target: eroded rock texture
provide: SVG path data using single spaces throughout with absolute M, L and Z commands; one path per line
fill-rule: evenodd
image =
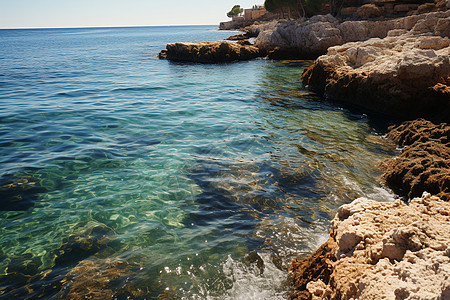
M 294 299 L 437 299 L 450 299 L 450 203 L 425 193 L 422 198 L 415 198 L 408 205 L 401 201 L 382 203 L 362 198 L 340 208 L 332 223 L 330 242 L 321 247 L 334 246 L 325 254 L 317 255 L 320 249 L 311 257 L 298 264 L 311 264 L 296 271 L 296 262 L 293 266 L 294 272 L 301 272 L 313 268 L 315 264 L 325 265 L 329 276 L 316 276 L 312 273 L 294 273 L 295 278 L 303 278 L 305 274 L 313 274 L 310 278 L 299 281 Z M 338 260 L 334 262 L 328 258 L 331 253 Z M 323 257 L 316 262 L 314 257 Z
M 402 194 L 410 198 L 419 196 L 426 191 L 439 197 L 444 200 L 450 201 L 450 125 L 446 123 L 436 125 L 429 121 L 422 119 L 405 122 L 399 126 L 391 127 L 387 137 L 395 142 L 404 148 L 400 156 L 382 164 L 385 171 L 384 177 L 386 181 L 397 193 Z
M 288 21 L 275 23 L 259 28 L 255 45 L 272 57 L 311 58 L 326 54 L 329 47 L 337 46 L 350 42 L 364 41 L 373 38 L 384 38 L 388 36 L 389 31 L 397 32 L 397 36 L 402 32 L 412 31 L 417 34 L 431 34 L 443 37 L 450 35 L 450 13 L 448 12 L 439 12 L 417 15 L 394 19 L 371 21 L 365 20 L 340 22 L 339 20 L 330 15 L 320 15 L 314 16 L 309 19 L 300 19 L 293 21 Z M 358 8 L 361 15 L 370 15 L 377 14 L 376 9 L 371 5 Z
M 450 11 L 430 13 L 422 16 L 411 16 L 406 18 L 394 20 L 400 26 L 393 26 L 384 39 L 374 38 L 360 42 L 353 42 L 329 48 L 327 54 L 319 57 L 311 67 L 305 71 L 302 77 L 303 83 L 310 88 L 324 94 L 329 98 L 352 103 L 365 108 L 391 115 L 410 117 L 433 115 L 439 115 L 443 118 L 447 118 L 450 114 L 450 42 L 449 37 Z M 353 28 L 357 21 L 345 25 L 347 21 L 339 26 L 348 27 L 346 31 L 349 36 L 343 40 L 360 40 L 368 33 L 364 30 Z M 375 25 L 371 30 L 378 30 Z

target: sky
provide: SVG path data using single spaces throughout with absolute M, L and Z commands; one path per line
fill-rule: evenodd
M 249 8 L 256 4 L 263 4 L 265 0 L 143 0 L 0 0 L 0 28 L 39 28 L 84 27 L 136 26 L 171 25 L 217 25 L 222 21 L 230 20 L 226 15 L 236 3 L 245 8 Z

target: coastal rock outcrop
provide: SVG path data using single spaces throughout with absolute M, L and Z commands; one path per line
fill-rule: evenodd
M 369 20 L 349 21 L 342 22 L 330 15 L 320 15 L 314 16 L 309 19 L 300 19 L 293 21 L 285 21 L 260 29 L 260 33 L 254 44 L 272 57 L 301 58 L 316 58 L 327 53 L 328 48 L 350 42 L 363 41 L 372 38 L 385 38 L 389 31 L 395 30 L 406 31 L 414 30 L 416 34 L 429 33 L 441 36 L 449 36 L 450 25 L 449 20 L 450 12 L 441 11 L 432 13 L 410 16 L 401 18 L 373 21 Z M 369 5 L 365 6 L 359 8 L 359 13 L 364 16 L 374 16 L 380 13 L 377 9 Z
M 397 126 L 391 127 L 387 137 L 392 140 L 400 146 L 404 147 L 400 156 L 381 164 L 385 171 L 384 178 L 389 186 L 398 193 L 406 196 L 410 198 L 416 197 L 427 191 L 437 196 L 446 201 L 450 201 L 450 125 L 445 123 L 436 125 L 429 121 L 422 119 L 413 121 L 409 121 Z
M 441 201 L 438 197 L 425 193 L 422 197 L 413 199 L 408 205 L 401 201 L 383 203 L 361 198 L 341 207 L 332 223 L 330 240 L 308 259 L 294 262 L 291 268 L 296 286 L 292 299 L 450 299 L 450 202 Z M 328 276 L 317 276 L 312 272 L 303 272 L 312 268 L 312 264 L 326 265 Z M 332 247 L 322 255 L 323 247 Z M 314 275 L 306 280 L 309 274 Z
M 352 103 L 365 108 L 392 115 L 411 117 L 440 114 L 445 119 L 450 115 L 450 42 L 449 37 L 450 11 L 430 13 L 423 16 L 413 16 L 403 19 L 403 28 L 391 29 L 384 39 L 375 38 L 360 42 L 355 42 L 329 48 L 327 54 L 319 57 L 311 67 L 306 70 L 302 76 L 303 83 L 311 89 L 323 94 L 328 98 Z M 375 27 L 371 30 L 377 31 Z
M 260 52 L 258 48 L 250 45 L 244 45 L 223 41 L 216 42 L 185 43 L 175 43 L 167 44 L 166 49 L 161 51 L 158 57 L 174 61 L 194 62 L 203 63 L 221 63 L 254 59 L 260 56 Z

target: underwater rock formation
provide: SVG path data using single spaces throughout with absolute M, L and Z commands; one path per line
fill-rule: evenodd
M 20 176 L 16 177 L 10 176 L 5 176 L 2 178 L 0 178 L 0 211 L 21 211 L 26 210 L 34 205 L 38 198 L 38 194 L 47 192 L 47 190 L 40 185 L 41 180 L 32 176 Z
M 166 50 L 162 50 L 158 57 L 174 61 L 194 62 L 203 63 L 223 63 L 236 61 L 249 60 L 260 56 L 260 52 L 258 48 L 250 45 L 244 45 L 223 41 L 217 42 L 184 43 L 172 43 L 166 45 Z
M 112 229 L 103 224 L 92 221 L 82 225 L 76 229 L 74 234 L 63 240 L 63 244 L 61 246 L 56 252 L 55 264 L 75 263 L 94 254 L 103 249 L 115 238 L 115 234 Z
M 383 203 L 361 198 L 339 208 L 338 212 L 332 223 L 330 240 L 310 257 L 293 263 L 292 267 L 296 288 L 291 299 L 450 299 L 450 203 L 442 201 L 438 197 L 425 193 L 422 197 L 413 199 L 408 205 L 401 201 Z M 315 265 L 324 266 L 322 273 L 314 272 Z
M 62 281 L 63 288 L 60 293 L 59 298 L 76 300 L 74 299 L 111 299 L 116 297 L 114 285 L 117 285 L 116 281 L 126 282 L 126 277 L 130 275 L 132 272 L 128 263 L 119 259 L 103 259 L 94 258 L 81 261 L 77 266 L 70 271 Z

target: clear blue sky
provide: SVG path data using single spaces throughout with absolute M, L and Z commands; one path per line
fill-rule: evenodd
M 231 9 L 233 5 L 238 4 L 245 8 L 249 8 L 255 4 L 263 4 L 264 0 L 157 0 L 0 0 L 0 28 L 23 28 L 46 27 L 65 27 L 130 26 L 161 25 L 188 25 L 201 24 L 214 25 L 222 21 L 227 21 L 226 13 Z

